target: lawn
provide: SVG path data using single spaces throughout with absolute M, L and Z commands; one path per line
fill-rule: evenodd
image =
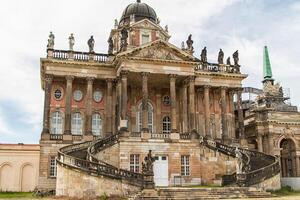
M 22 198 L 34 198 L 33 193 L 31 192 L 0 192 L 0 199 L 6 198 L 4 199 L 15 198 L 13 199 L 19 198 L 17 199 Z

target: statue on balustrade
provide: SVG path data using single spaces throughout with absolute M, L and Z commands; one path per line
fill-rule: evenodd
M 224 60 L 223 62 L 224 58 L 224 53 L 221 48 L 218 55 L 218 64 L 224 64 Z
M 169 32 L 168 25 L 165 26 L 165 31 L 168 32 Z
M 55 37 L 53 33 L 51 31 L 50 33 L 48 41 L 47 48 L 48 49 L 54 49 L 54 41 Z
M 128 31 L 124 28 L 123 30 L 122 28 L 121 35 L 121 51 L 126 51 L 127 49 L 127 45 L 128 45 L 127 41 L 128 37 Z
M 242 157 L 243 157 L 242 153 L 241 152 L 238 148 L 239 147 L 236 147 L 235 152 L 235 157 L 237 158 L 236 171 L 237 174 L 241 174 L 243 173 L 243 169 L 244 165 Z
M 119 20 L 115 19 L 114 24 L 114 28 L 117 29 L 118 27 L 118 21 Z
M 192 34 L 190 34 L 187 41 L 186 42 L 187 46 L 187 50 L 192 51 L 194 50 L 193 44 L 194 42 L 192 39 Z
M 69 39 L 69 50 L 71 51 L 75 50 L 73 48 L 75 43 L 75 39 L 73 33 L 71 33 L 71 34 L 68 39 Z
M 184 50 L 185 48 L 185 44 L 183 40 L 181 44 L 181 49 Z
M 91 36 L 87 43 L 88 43 L 89 49 L 89 53 L 94 53 L 94 47 L 95 41 L 93 37 L 94 36 Z
M 228 57 L 226 63 L 227 65 L 231 65 L 230 57 Z
M 236 66 L 240 65 L 238 64 L 239 60 L 239 56 L 238 49 L 237 51 L 233 53 L 234 65 Z
M 142 164 L 142 173 L 145 174 L 153 174 L 153 164 L 155 160 L 156 159 L 152 156 L 152 152 L 150 149 Z
M 202 50 L 200 57 L 201 57 L 201 61 L 205 63 L 207 62 L 207 51 L 205 46 Z
M 112 37 L 109 37 L 108 42 L 109 43 L 108 54 L 111 54 L 109 55 L 113 54 L 113 47 L 114 49 L 113 41 Z

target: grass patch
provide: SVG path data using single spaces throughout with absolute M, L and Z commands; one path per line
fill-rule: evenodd
M 283 187 L 279 190 L 273 191 L 271 191 L 271 193 L 276 195 L 279 196 L 286 196 L 295 195 L 299 195 L 300 193 L 300 191 L 296 191 L 294 190 L 289 186 L 285 186 Z
M 33 193 L 31 192 L 0 192 L 0 199 L 3 198 L 34 198 Z

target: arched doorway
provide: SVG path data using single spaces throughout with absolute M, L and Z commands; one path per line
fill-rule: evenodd
M 30 164 L 26 164 L 22 167 L 21 182 L 21 191 L 24 192 L 29 192 L 34 190 L 35 186 L 35 171 L 32 165 Z
M 14 184 L 14 175 L 13 170 L 11 165 L 7 163 L 7 164 L 2 165 L 2 167 L 0 167 L 0 191 L 15 191 Z
M 292 177 L 297 176 L 296 171 L 296 152 L 295 143 L 290 139 L 284 139 L 280 142 L 281 154 L 281 167 L 282 177 Z

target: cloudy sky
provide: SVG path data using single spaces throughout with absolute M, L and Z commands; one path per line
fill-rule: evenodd
M 87 0 L 83 1 L 73 0 L 2 0 L 0 8 L 0 56 L 1 60 L 0 69 L 1 73 L 0 84 L 0 143 L 38 143 L 40 136 L 42 121 L 43 93 L 41 89 L 40 78 L 40 58 L 46 56 L 46 45 L 49 31 L 53 31 L 56 37 L 56 49 L 68 49 L 67 40 L 70 33 L 74 33 L 76 40 L 75 50 L 87 52 L 88 48 L 85 41 L 93 34 L 96 41 L 95 52 L 107 52 L 107 38 L 116 18 L 119 19 L 124 8 L 136 0 Z M 300 0 L 283 0 L 141 0 L 152 6 L 161 20 L 161 25 L 169 25 L 169 31 L 172 36 L 170 42 L 178 46 L 192 33 L 197 57 L 203 47 L 207 45 L 209 61 L 216 62 L 219 48 L 223 49 L 226 57 L 231 55 L 237 48 L 240 53 L 240 61 L 243 73 L 249 74 L 249 78 L 244 82 L 244 86 L 261 87 L 262 73 L 262 50 L 264 45 L 268 46 L 272 64 L 274 78 L 286 88 L 290 88 L 291 100 L 294 105 L 300 106 L 300 95 L 298 81 L 300 77 Z

